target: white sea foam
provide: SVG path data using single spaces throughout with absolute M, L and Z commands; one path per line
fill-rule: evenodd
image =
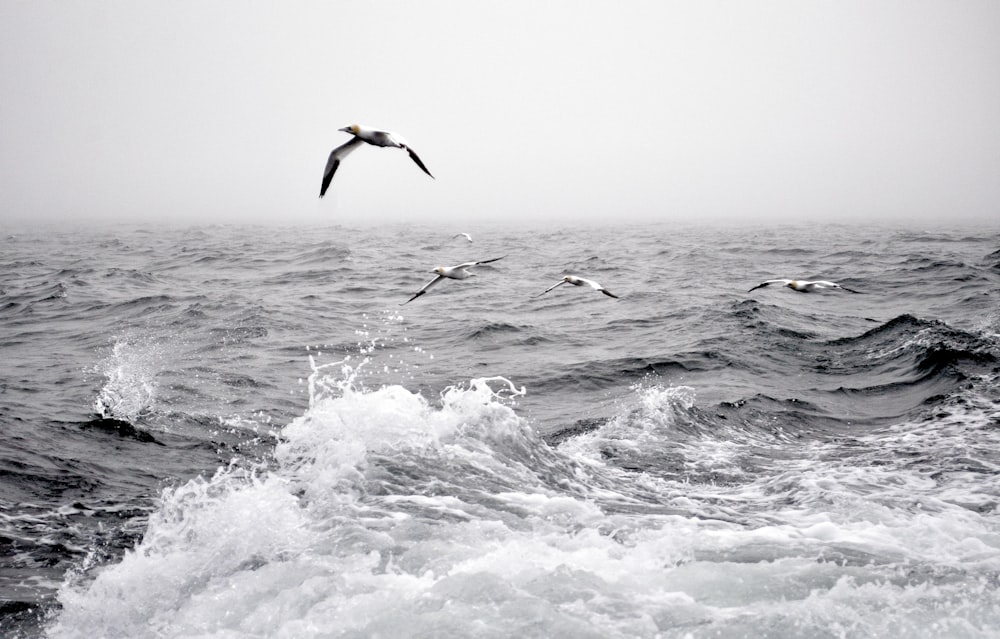
M 797 456 L 781 455 L 743 482 L 711 482 L 708 473 L 753 457 L 753 448 L 767 444 L 758 434 L 731 430 L 725 450 L 699 425 L 692 388 L 637 387 L 617 418 L 552 450 L 510 406 L 523 390 L 497 377 L 448 388 L 433 402 L 398 385 L 362 390 L 353 383 L 360 362 L 338 362 L 313 368 L 309 410 L 282 430 L 272 469 L 255 472 L 234 468 L 166 490 L 140 546 L 90 580 L 65 584 L 58 597 L 64 609 L 49 629 L 49 637 L 497 637 L 520 636 L 613 637 L 846 637 L 850 636 L 987 637 L 1000 633 L 1000 604 L 995 596 L 1000 565 L 1000 537 L 995 514 L 974 512 L 947 499 L 932 477 L 899 467 L 874 467 L 834 450 L 833 444 L 803 443 Z M 605 455 L 613 443 L 640 463 L 679 455 L 677 473 L 628 470 Z
M 108 355 L 94 369 L 104 377 L 104 382 L 93 405 L 94 412 L 104 417 L 120 419 L 131 422 L 155 410 L 157 395 L 156 375 L 161 368 L 162 350 L 157 343 L 135 339 L 134 337 L 120 336 L 115 341 Z

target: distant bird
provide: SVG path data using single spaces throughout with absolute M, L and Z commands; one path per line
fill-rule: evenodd
M 356 124 L 338 130 L 355 135 L 350 141 L 336 148 L 331 152 L 324 172 L 320 194 L 320 198 L 324 196 L 341 161 L 345 157 L 364 142 L 378 147 L 393 147 L 405 149 L 416 164 L 429 176 L 434 177 L 429 171 L 403 137 L 396 133 L 389 131 L 383 131 Z
M 567 275 L 561 280 L 541 293 L 534 297 L 538 297 L 547 293 L 562 284 L 568 283 L 577 286 L 587 285 L 596 290 L 601 292 L 610 297 L 618 299 L 618 296 L 612 293 L 595 281 L 571 275 Z
M 471 236 L 467 233 L 459 233 L 455 235 L 454 235 L 452 239 L 455 239 L 459 237 L 465 237 L 470 243 L 473 241 Z
M 409 299 L 401 304 L 406 304 L 426 293 L 429 288 L 446 278 L 460 280 L 477 275 L 466 269 L 499 260 L 506 256 L 474 262 L 469 262 L 450 267 L 445 267 L 439 266 L 431 271 L 438 275 L 426 284 L 415 294 Z
M 825 288 L 840 289 L 854 293 L 860 292 L 829 281 L 813 281 L 782 279 L 775 279 L 773 280 L 768 280 L 748 290 L 748 292 L 773 284 L 780 284 L 800 292 L 811 292 L 818 289 L 827 289 Z

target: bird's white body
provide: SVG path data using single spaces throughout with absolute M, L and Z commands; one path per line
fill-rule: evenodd
M 439 266 L 432 270 L 440 276 L 452 279 L 465 279 L 476 274 L 468 270 L 469 267 L 479 264 L 479 262 L 471 262 L 449 267 Z
M 362 125 L 353 125 L 339 130 L 351 133 L 365 142 L 380 147 L 388 147 L 403 148 L 408 146 L 404 138 L 396 132 L 380 130 L 370 127 Z

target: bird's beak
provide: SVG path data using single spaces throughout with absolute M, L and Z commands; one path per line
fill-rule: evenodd
M 351 128 L 349 127 L 344 127 L 337 130 L 345 132 L 351 132 Z

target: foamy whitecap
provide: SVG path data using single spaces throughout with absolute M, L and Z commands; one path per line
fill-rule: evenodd
M 553 450 L 519 417 L 511 402 L 522 390 L 500 378 L 445 389 L 433 402 L 396 384 L 369 390 L 354 387 L 356 369 L 339 362 L 313 370 L 310 408 L 281 431 L 272 468 L 255 472 L 233 468 L 166 491 L 139 547 L 86 583 L 64 585 L 59 597 L 64 609 L 48 633 L 52 637 L 421 637 L 458 636 L 689 637 L 992 636 L 1000 629 L 996 574 L 1000 574 L 1000 536 L 993 519 L 945 500 L 933 479 L 907 469 L 874 467 L 830 444 L 808 443 L 745 481 L 713 483 L 697 463 L 706 454 L 705 468 L 737 463 L 768 443 L 758 433 L 733 427 L 721 453 L 696 409 L 693 389 L 640 388 L 608 424 Z M 628 450 L 630 466 L 607 454 L 612 443 Z M 678 472 L 653 471 L 657 462 L 678 464 Z

